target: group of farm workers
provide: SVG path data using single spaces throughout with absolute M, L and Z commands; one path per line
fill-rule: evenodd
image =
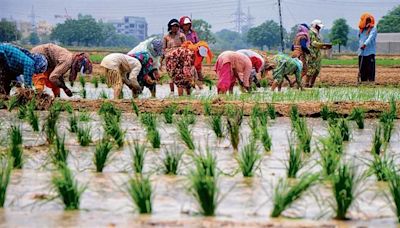
M 149 89 L 154 98 L 156 94 L 156 85 L 160 78 L 160 72 L 165 68 L 171 79 L 169 83 L 170 90 L 173 94 L 177 86 L 178 95 L 190 94 L 193 88 L 203 89 L 204 79 L 202 71 L 202 65 L 204 58 L 209 65 L 214 56 L 207 42 L 200 40 L 196 32 L 192 28 L 192 21 L 190 17 L 184 16 L 179 19 L 171 19 L 168 23 L 168 33 L 161 39 L 153 37 L 142 42 L 126 54 L 120 53 L 111 53 L 104 57 L 100 64 L 104 71 L 107 85 L 114 89 L 114 99 L 119 99 L 124 85 L 128 86 L 132 92 L 132 97 L 137 97 L 145 87 Z M 236 51 L 224 51 L 217 58 L 214 69 L 218 77 L 217 88 L 218 94 L 232 93 L 234 87 L 237 83 L 245 90 L 250 91 L 252 84 L 260 86 L 256 73 L 272 71 L 273 80 L 271 89 L 280 91 L 284 80 L 288 81 L 290 87 L 296 85 L 300 90 L 304 87 L 313 87 L 321 68 L 321 50 L 332 48 L 330 44 L 323 43 L 319 32 L 324 26 L 321 20 L 314 20 L 310 25 L 300 24 L 292 46 L 292 53 L 288 55 L 280 53 L 273 56 L 266 56 L 265 52 L 254 50 L 244 49 Z M 26 87 L 32 87 L 32 82 L 37 92 L 42 92 L 46 86 L 50 88 L 56 97 L 60 96 L 61 88 L 68 97 L 74 95 L 64 82 L 65 74 L 69 73 L 69 81 L 75 81 L 79 72 L 88 74 L 92 73 L 92 64 L 87 53 L 73 53 L 64 48 L 54 44 L 45 44 L 34 47 L 31 51 L 11 44 L 0 43 L 0 93 L 9 95 L 12 86 L 22 84 Z M 359 56 L 359 78 L 363 81 L 375 81 L 375 41 L 377 33 L 373 16 L 367 13 L 361 16 L 359 38 L 360 43 Z M 293 80 L 288 76 L 294 76 Z

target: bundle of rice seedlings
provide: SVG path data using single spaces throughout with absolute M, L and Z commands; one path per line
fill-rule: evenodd
M 145 158 L 147 151 L 145 145 L 142 145 L 137 142 L 134 142 L 133 146 L 133 150 L 131 144 L 130 146 L 131 154 L 132 158 L 132 165 L 133 169 L 137 174 L 141 174 L 143 170 Z
M 97 77 L 92 77 L 91 83 L 93 84 L 95 88 L 98 88 L 99 84 L 99 78 Z
M 86 187 L 81 187 L 75 179 L 70 169 L 65 164 L 59 167 L 57 175 L 53 176 L 52 180 L 52 184 L 56 192 L 58 197 L 63 201 L 65 210 L 75 210 L 79 209 L 81 196 L 86 189 Z
M 96 168 L 96 172 L 102 172 L 107 163 L 108 163 L 110 155 L 111 155 L 111 150 L 113 146 L 113 145 L 107 138 L 103 138 L 96 146 L 94 155 L 93 160 L 94 165 L 95 163 Z
M 81 75 L 80 77 L 79 75 L 79 81 L 80 83 L 82 88 L 85 88 L 86 84 L 85 78 Z
M 243 111 L 241 110 L 242 111 L 237 111 L 234 113 L 227 117 L 227 128 L 229 133 L 230 139 L 232 146 L 236 152 L 238 150 L 238 146 L 240 139 L 240 131 L 241 125 L 243 118 Z
M 289 183 L 294 183 L 287 180 L 280 180 L 274 190 L 273 199 L 273 209 L 271 213 L 271 217 L 279 217 L 282 213 L 284 211 L 288 208 L 295 202 L 301 198 L 302 196 L 308 189 L 316 184 L 319 178 L 319 174 L 310 174 L 304 176 L 300 178 L 298 182 L 291 186 Z
M 317 145 L 317 151 L 319 152 L 321 161 L 320 159 L 319 163 L 321 164 L 324 176 L 328 177 L 334 173 L 339 165 L 341 157 L 341 153 L 338 153 L 338 145 L 333 142 L 330 138 L 325 138 L 327 139 L 321 139 L 320 141 L 322 145 L 321 147 Z
M 196 172 L 199 172 L 203 174 L 201 175 L 208 176 L 216 176 L 217 174 L 217 162 L 216 158 L 208 148 L 206 151 L 206 153 L 202 153 L 196 154 L 193 156 L 193 160 L 195 164 L 196 170 Z
M 53 164 L 57 167 L 59 167 L 66 166 L 69 154 L 70 153 L 68 149 L 66 149 L 65 144 L 65 136 L 62 137 L 62 138 L 57 135 L 55 138 L 53 147 L 50 153 L 50 159 Z
M 356 199 L 356 192 L 359 184 L 361 180 L 361 178 L 357 176 L 355 168 L 347 164 L 341 164 L 331 177 L 332 177 L 332 189 L 334 197 L 336 204 L 335 208 L 336 216 L 335 218 L 341 220 L 346 220 L 346 215 L 348 210 Z
M 103 118 L 103 127 L 105 131 L 106 135 L 112 137 L 118 146 L 119 148 L 123 146 L 126 132 L 122 130 L 120 121 L 119 120 L 118 116 L 114 116 L 108 115 L 107 118 Z
M 139 108 L 133 98 L 131 101 L 132 108 L 136 115 L 137 116 L 141 115 L 140 114 L 140 112 Z
M 224 132 L 222 121 L 222 115 L 220 114 L 216 114 L 218 115 L 211 115 L 209 121 L 208 121 L 217 138 L 222 138 L 223 136 L 223 130 Z
M 388 176 L 389 172 L 395 168 L 394 158 L 388 156 L 387 154 L 379 155 L 374 154 L 373 156 L 373 160 L 370 162 L 369 166 L 372 171 L 375 175 L 378 181 L 388 181 L 389 177 Z
M 11 96 L 13 97 L 10 97 L 7 103 L 7 110 L 11 112 L 13 109 L 19 106 L 19 102 L 17 97 L 15 96 Z
M 12 125 L 11 126 L 8 133 L 9 135 L 9 155 L 13 158 L 13 162 L 14 168 L 20 169 L 23 165 L 23 149 L 22 145 L 23 141 L 22 134 L 20 126 Z
M 190 129 L 189 128 L 189 124 L 186 119 L 187 118 L 183 118 L 177 122 L 177 126 L 179 134 L 182 140 L 190 150 L 194 150 L 195 148 L 195 147 L 192 134 L 192 130 Z
M 164 171 L 165 174 L 170 175 L 177 175 L 179 167 L 183 154 L 183 152 L 178 150 L 175 145 L 175 147 L 169 150 L 170 149 L 166 149 L 165 155 L 162 162 Z
M 253 176 L 255 171 L 259 166 L 261 162 L 262 157 L 260 153 L 258 152 L 258 148 L 255 142 L 253 141 L 243 147 L 237 159 L 241 171 L 244 177 L 251 177 Z
M 298 171 L 304 166 L 304 162 L 301 149 L 297 146 L 293 145 L 293 144 L 289 138 L 289 158 L 287 166 L 286 165 L 287 171 L 287 177 L 290 178 L 296 178 Z
M 76 133 L 78 130 L 78 117 L 74 114 L 73 114 L 69 116 L 68 120 L 69 124 L 69 128 L 68 130 L 72 133 Z
M 267 107 L 267 111 L 271 120 L 276 119 L 276 111 L 274 105 L 270 104 L 268 104 Z
M 25 119 L 27 115 L 27 106 L 25 106 L 21 105 L 21 107 L 20 105 L 18 109 L 18 113 L 17 117 L 21 120 Z
M 272 140 L 270 134 L 269 136 L 268 128 L 266 125 L 265 127 L 261 127 L 261 142 L 264 148 L 265 152 L 270 152 L 272 147 Z
M 340 130 L 343 142 L 344 141 L 349 141 L 350 139 L 351 131 L 350 133 L 350 128 L 346 119 L 342 118 L 338 120 L 338 126 Z
M 383 112 L 380 118 L 380 123 L 382 127 L 383 131 L 383 139 L 385 143 L 389 143 L 394 129 L 394 122 L 395 118 L 392 113 L 388 112 Z
M 212 106 L 210 101 L 207 101 L 203 102 L 204 115 L 207 116 L 211 116 L 212 114 Z
M 10 181 L 11 172 L 13 168 L 13 158 L 6 158 L 2 157 L 4 158 L 0 158 L 0 208 L 3 208 L 6 198 L 6 194 L 8 186 L 8 185 Z
M 84 126 L 82 127 L 78 127 L 77 132 L 77 137 L 79 142 L 81 146 L 88 146 L 92 141 L 91 127 L 89 126 Z
M 323 105 L 321 109 L 321 113 L 320 111 L 321 116 L 324 121 L 328 120 L 328 119 L 330 116 L 330 111 L 327 105 Z
M 371 152 L 373 155 L 380 155 L 382 151 L 382 147 L 383 143 L 381 135 L 382 135 L 381 131 L 381 127 L 379 125 L 377 128 L 376 126 L 375 133 L 373 139 L 372 145 Z
M 163 112 L 165 121 L 167 124 L 172 124 L 173 122 L 173 117 L 176 111 L 176 107 L 172 105 L 170 106 L 169 106 L 165 108 L 164 108 Z
M 351 113 L 349 117 L 349 119 L 355 121 L 359 129 L 364 129 L 364 123 L 365 113 L 363 109 L 359 108 L 354 108 Z
M 153 199 L 151 182 L 150 181 L 148 177 L 145 177 L 141 175 L 134 175 L 136 176 L 130 178 L 128 182 L 128 184 L 127 191 L 131 199 L 135 205 L 140 214 L 150 214 L 152 211 L 152 199 Z
M 389 186 L 390 198 L 392 199 L 394 206 L 392 208 L 397 217 L 398 222 L 400 223 L 400 176 L 396 168 L 395 167 L 391 167 L 393 168 L 388 172 L 388 182 Z
M 99 98 L 102 99 L 108 99 L 108 95 L 107 94 L 103 89 L 100 93 Z

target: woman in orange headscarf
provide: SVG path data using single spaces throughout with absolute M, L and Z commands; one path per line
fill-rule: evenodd
M 375 20 L 373 16 L 369 13 L 365 13 L 360 17 L 359 28 L 359 49 L 358 53 L 359 57 L 359 78 L 362 81 L 375 81 L 375 66 L 376 44 L 377 30 L 375 24 Z

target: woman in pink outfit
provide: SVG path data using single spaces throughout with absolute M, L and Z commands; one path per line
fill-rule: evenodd
M 224 94 L 229 91 L 232 95 L 233 91 L 233 88 L 236 82 L 236 79 L 238 79 L 239 84 L 247 90 L 251 89 L 250 88 L 250 76 L 252 69 L 252 64 L 249 58 L 243 54 L 231 51 L 226 51 L 221 53 L 218 58 L 215 66 L 215 70 L 218 76 L 218 80 L 217 89 L 219 94 Z

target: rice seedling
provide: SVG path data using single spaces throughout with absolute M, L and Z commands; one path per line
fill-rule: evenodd
M 90 122 L 92 119 L 89 113 L 85 111 L 81 112 L 79 114 L 79 121 L 84 122 Z
M 222 138 L 223 136 L 223 130 L 224 132 L 222 121 L 222 115 L 220 114 L 216 114 L 218 115 L 212 115 L 208 118 L 210 118 L 208 122 L 215 134 L 217 138 Z
M 305 118 L 294 117 L 292 124 L 292 125 L 297 137 L 301 151 L 305 153 L 310 153 L 311 151 L 311 147 L 312 131 L 310 130 L 309 129 Z
M 19 106 L 19 102 L 17 97 L 15 96 L 11 96 L 13 97 L 10 97 L 7 103 L 7 110 L 11 112 L 13 109 Z
M 240 139 L 240 131 L 241 125 L 243 118 L 243 111 L 242 110 L 238 111 L 234 111 L 236 112 L 227 117 L 227 128 L 229 133 L 231 144 L 235 151 L 237 152 Z
M 379 155 L 374 154 L 372 159 L 369 165 L 370 169 L 375 175 L 378 181 L 388 181 L 389 177 L 388 176 L 389 172 L 395 168 L 394 158 L 388 156 L 387 154 Z
M 329 136 L 328 140 L 335 145 L 336 145 L 335 149 L 335 153 L 339 154 L 343 154 L 343 139 L 342 135 L 341 130 L 338 126 L 334 125 L 336 126 L 329 126 L 328 131 L 329 132 Z
M 178 151 L 175 144 L 175 146 L 174 148 L 170 150 L 166 149 L 165 155 L 162 162 L 163 166 L 164 173 L 168 175 L 177 175 L 179 167 L 183 155 L 183 151 Z
M 99 96 L 101 96 L 98 98 L 103 99 L 108 99 L 108 97 L 107 93 L 103 90 L 101 91 Z
M 177 126 L 179 134 L 182 140 L 190 150 L 194 150 L 195 148 L 195 146 L 193 140 L 192 132 L 190 128 L 189 129 L 189 124 L 186 119 L 187 118 L 182 118 L 177 122 Z
M 65 102 L 67 103 L 63 103 L 63 110 L 69 113 L 70 114 L 72 114 L 74 109 L 73 108 L 70 102 Z
M 77 132 L 77 137 L 79 142 L 81 146 L 88 146 L 92 141 L 91 127 L 89 126 L 84 126 L 82 127 L 78 127 Z
M 209 77 L 205 77 L 203 82 L 204 82 L 205 85 L 208 86 L 209 90 L 211 91 L 213 86 L 215 85 L 215 82 L 211 79 Z
M 328 120 L 328 119 L 330 116 L 330 111 L 327 105 L 323 105 L 321 109 L 321 113 L 320 111 L 321 116 L 324 121 Z
M 131 199 L 135 205 L 140 214 L 150 214 L 152 211 L 152 199 L 153 197 L 152 192 L 152 188 L 151 183 L 148 177 L 145 177 L 141 175 L 134 175 L 136 176 L 130 178 L 128 182 L 128 184 L 127 191 Z
M 100 75 L 100 78 L 99 76 L 100 83 L 105 84 L 106 84 L 106 76 L 104 75 Z
M 261 127 L 261 142 L 264 148 L 265 152 L 270 152 L 272 147 L 272 140 L 270 135 L 268 131 L 268 127 L 266 125 L 265 127 Z
M 365 113 L 363 109 L 359 108 L 354 108 L 351 113 L 349 117 L 349 119 L 355 121 L 359 129 L 364 129 L 364 123 Z
M 79 81 L 81 85 L 82 88 L 85 88 L 86 84 L 85 78 L 81 75 L 79 77 Z
M 57 122 L 59 118 L 60 112 L 60 111 L 58 108 L 58 106 L 52 106 L 49 111 L 49 113 L 45 121 L 44 127 L 43 128 L 45 132 L 47 138 L 47 142 L 50 144 L 52 144 L 54 139 L 57 134 Z
M 258 114 L 256 114 L 256 115 L 252 113 L 249 120 L 249 124 L 252 134 L 251 132 L 252 138 L 254 138 L 256 140 L 260 138 L 259 124 L 258 121 Z
M 140 118 L 141 122 L 148 130 L 155 129 L 157 128 L 157 116 L 155 114 L 146 112 L 147 113 L 143 113 Z
M 393 96 L 390 100 L 389 105 L 390 107 L 389 112 L 392 118 L 392 119 L 396 119 L 397 117 L 397 108 L 396 101 L 394 97 Z
M 87 92 L 85 88 L 83 88 L 80 92 L 80 96 L 84 99 L 88 98 L 87 97 Z
M 296 178 L 298 172 L 304 165 L 304 161 L 302 156 L 302 152 L 300 148 L 292 143 L 290 139 L 289 140 L 289 157 L 287 167 L 287 177 L 290 178 Z
M 3 208 L 6 198 L 6 194 L 8 186 L 8 185 L 10 181 L 11 172 L 13 168 L 13 158 L 9 158 L 9 157 L 6 158 L 2 157 L 4 158 L 0 158 L 0 208 Z
M 20 105 L 18 109 L 18 113 L 17 117 L 21 120 L 25 119 L 27 115 L 27 107 L 22 105 L 21 106 Z
M 372 144 L 371 153 L 374 155 L 380 155 L 382 151 L 382 147 L 383 143 L 381 135 L 382 135 L 382 131 L 380 126 L 376 127 L 374 135 Z
M 99 84 L 99 78 L 97 77 L 92 77 L 91 83 L 93 84 L 95 88 L 98 88 Z
M 132 150 L 132 146 L 130 146 L 132 161 L 132 166 L 135 173 L 140 174 L 143 172 L 144 163 L 147 152 L 145 145 L 142 145 L 137 142 L 134 142 L 133 148 Z
M 76 133 L 78 130 L 78 117 L 74 114 L 73 114 L 69 116 L 68 120 L 69 124 L 69 128 L 68 130 L 72 133 Z
M 304 176 L 300 178 L 298 182 L 291 186 L 289 183 L 294 183 L 287 180 L 280 180 L 274 190 L 273 199 L 273 209 L 271 213 L 271 217 L 278 217 L 288 208 L 295 202 L 301 198 L 302 196 L 308 189 L 316 184 L 319 178 L 319 174 L 310 174 Z
M 135 112 L 136 116 L 139 116 L 140 115 L 140 111 L 138 106 L 134 100 L 133 98 L 131 101 L 133 111 Z
M 121 110 L 117 109 L 112 103 L 108 102 L 103 102 L 98 112 L 98 113 L 104 117 L 107 115 L 115 116 L 116 117 L 117 117 L 118 122 L 120 122 L 120 118 L 122 113 Z M 109 116 L 107 116 L 108 119 Z
M 210 101 L 204 101 L 203 103 L 204 115 L 207 116 L 211 116 L 212 114 L 212 106 Z
M 275 106 L 271 104 L 268 104 L 267 107 L 267 111 L 271 120 L 276 119 L 276 113 Z
M 268 112 L 264 110 L 262 112 L 261 110 L 258 116 L 258 117 L 261 127 L 266 126 L 267 126 L 268 120 Z
M 124 132 L 121 128 L 121 124 L 119 120 L 118 116 L 107 115 L 107 117 L 105 118 L 103 118 L 103 127 L 105 131 L 105 132 L 108 136 L 112 137 L 118 146 L 118 147 L 122 147 L 124 143 L 125 135 L 125 130 Z
M 108 139 L 104 138 L 96 145 L 94 156 L 93 159 L 93 163 L 95 164 L 96 168 L 96 172 L 102 172 L 104 168 L 109 160 L 110 154 L 111 156 L 111 151 L 113 146 L 111 142 Z
M 250 144 L 245 145 L 241 151 L 237 159 L 239 166 L 240 169 L 244 177 L 251 177 L 253 176 L 255 171 L 259 166 L 261 162 L 262 157 L 260 153 L 258 152 L 258 148 L 255 142 L 253 141 L 252 141 L 248 143 Z
M 21 169 L 23 165 L 23 146 L 22 148 L 23 141 L 22 134 L 20 126 L 12 125 L 11 125 L 8 133 L 9 135 L 9 154 L 13 159 L 13 164 L 14 168 Z
M 400 176 L 397 171 L 393 166 L 389 173 L 388 174 L 388 180 L 390 197 L 392 200 L 394 205 L 393 210 L 396 214 L 397 218 L 397 220 L 400 224 Z
M 75 210 L 79 209 L 81 196 L 86 189 L 86 187 L 81 187 L 76 180 L 68 166 L 64 164 L 58 169 L 58 173 L 52 179 L 52 184 L 56 192 L 58 197 L 62 200 L 65 210 Z
M 172 105 L 170 106 L 169 106 L 165 108 L 164 107 L 163 113 L 165 121 L 168 124 L 172 124 L 173 122 L 173 118 L 176 111 L 176 106 Z
M 391 112 L 383 112 L 380 118 L 380 123 L 383 130 L 383 139 L 385 143 L 389 143 L 394 129 L 394 122 L 395 118 Z
M 340 130 L 343 142 L 344 141 L 349 141 L 350 139 L 351 131 L 350 133 L 350 128 L 346 119 L 342 118 L 338 120 L 338 126 Z
M 333 173 L 332 178 L 332 189 L 336 205 L 335 207 L 336 219 L 342 220 L 346 219 L 346 215 L 348 210 L 352 205 L 356 198 L 357 191 L 358 185 L 362 179 L 357 176 L 355 168 L 347 164 L 339 165 L 338 169 Z
M 297 105 L 293 105 L 291 106 L 290 115 L 289 113 L 292 125 L 292 128 L 295 129 L 295 123 L 297 123 L 300 118 L 300 117 Z
M 150 129 L 149 131 L 148 129 L 147 136 L 153 148 L 160 148 L 161 144 L 161 140 L 159 131 L 156 129 Z
M 183 116 L 186 120 L 189 125 L 191 125 L 195 124 L 196 120 L 196 115 L 192 112 L 190 107 L 185 107 L 185 109 L 183 111 Z
M 339 165 L 341 157 L 341 153 L 337 153 L 338 149 L 338 145 L 337 145 L 329 138 L 325 138 L 327 139 L 321 139 L 320 141 L 322 145 L 321 147 L 317 145 L 317 151 L 319 152 L 321 160 L 319 162 L 322 167 L 322 171 L 325 177 L 328 177 L 332 175 L 336 170 Z
M 196 172 L 198 172 L 205 176 L 216 176 L 217 174 L 217 162 L 216 158 L 209 149 L 207 149 L 205 154 L 202 153 L 196 154 L 193 156 L 193 160 L 195 164 L 196 170 Z
M 62 138 L 57 135 L 55 138 L 54 144 L 52 150 L 50 154 L 50 159 L 53 164 L 57 167 L 60 168 L 58 167 L 66 166 L 67 164 L 68 157 L 70 153 L 68 149 L 66 149 L 65 144 L 65 136 L 62 137 Z
M 27 108 L 26 118 L 31 126 L 33 130 L 33 131 L 38 132 L 39 130 L 39 117 L 38 115 L 35 111 L 35 101 L 33 100 L 30 101 L 32 102 L 28 103 Z
M 268 80 L 266 79 L 261 79 L 260 82 L 261 87 L 263 88 L 267 88 L 268 86 Z

